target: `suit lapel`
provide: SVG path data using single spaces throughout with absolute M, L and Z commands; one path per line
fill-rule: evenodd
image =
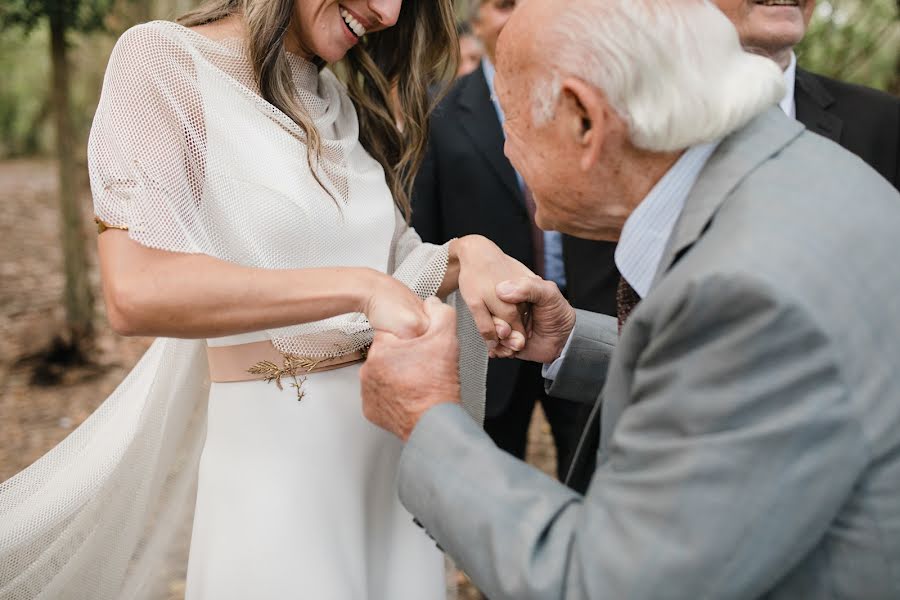
M 654 279 L 654 287 L 681 255 L 697 241 L 733 189 L 750 173 L 800 135 L 805 130 L 802 124 L 786 116 L 779 107 L 773 107 L 751 121 L 748 125 L 724 139 L 702 170 L 686 201 Z M 631 403 L 629 383 L 632 375 L 624 361 L 633 358 L 647 342 L 627 335 L 620 339 L 610 363 L 605 384 L 586 428 L 601 426 L 599 468 L 608 457 L 608 446 L 620 417 Z M 573 473 L 584 460 L 583 454 L 573 457 Z
M 460 126 L 471 140 L 474 147 L 479 152 L 495 174 L 510 191 L 511 197 L 522 210 L 527 212 L 515 172 L 503 153 L 505 138 L 482 70 L 478 69 L 464 81 L 457 103 L 460 110 Z
M 799 68 L 796 75 L 795 98 L 797 119 L 803 123 L 808 129 L 839 144 L 843 126 L 842 118 L 827 110 L 836 102 L 833 97 L 817 79 L 814 75 Z
M 673 265 L 681 255 L 697 241 L 726 198 L 745 177 L 801 134 L 805 130 L 802 124 L 786 116 L 780 108 L 773 107 L 755 118 L 748 125 L 724 139 L 706 164 L 690 193 L 670 239 L 654 279 L 654 286 Z

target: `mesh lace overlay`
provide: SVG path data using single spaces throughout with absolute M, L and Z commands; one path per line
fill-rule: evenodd
M 273 269 L 362 266 L 393 274 L 423 298 L 434 294 L 445 277 L 447 248 L 425 244 L 404 221 L 393 202 L 380 165 L 359 145 L 356 113 L 345 89 L 331 72 L 289 55 L 297 96 L 316 124 L 324 142 L 317 172 L 330 194 L 316 182 L 307 164 L 305 136 L 296 123 L 259 97 L 241 41 L 212 41 L 175 23 L 155 22 L 132 28 L 121 37 L 111 56 L 89 143 L 89 172 L 97 217 L 111 226 L 127 227 L 130 237 L 145 246 L 176 252 L 205 254 L 242 265 Z M 29 468 L 0 485 L 0 600 L 35 598 L 99 599 L 157 597 L 166 572 L 160 570 L 176 532 L 188 531 L 199 456 L 204 437 L 208 380 L 204 341 L 158 339 L 121 385 L 81 427 Z M 364 315 L 351 314 L 267 332 L 281 351 L 311 357 L 331 357 L 361 349 L 371 342 L 372 332 Z M 459 314 L 463 404 L 478 422 L 483 418 L 486 351 L 463 304 L 450 297 Z
M 176 252 L 202 253 L 246 266 L 281 269 L 339 266 L 363 266 L 403 274 L 403 281 L 424 297 L 435 293 L 447 268 L 445 250 L 423 245 L 414 231 L 408 228 L 394 205 L 381 165 L 369 156 L 359 143 L 356 112 L 342 85 L 328 69 L 319 73 L 312 63 L 288 54 L 299 101 L 314 121 L 323 141 L 318 176 L 331 195 L 316 182 L 307 164 L 307 147 L 302 129 L 258 95 L 250 65 L 238 40 L 214 41 L 174 23 L 157 22 L 132 29 L 122 37 L 112 55 L 89 144 L 90 172 L 97 216 L 108 224 L 129 226 L 130 236 L 143 245 Z M 330 357 L 359 350 L 371 342 L 372 333 L 364 315 L 351 314 L 268 332 L 281 351 L 309 357 Z

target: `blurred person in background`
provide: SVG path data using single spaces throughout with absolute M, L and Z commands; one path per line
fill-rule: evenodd
M 777 2 L 761 2 L 757 0 L 713 0 L 736 27 L 742 44 L 748 51 L 766 56 L 774 60 L 783 71 L 787 90 L 780 104 L 786 114 L 800 121 L 810 130 L 838 143 L 864 160 L 900 190 L 900 99 L 873 89 L 836 80 L 804 70 L 798 66 L 794 48 L 804 37 L 816 6 L 816 0 L 781 0 Z
M 485 54 L 476 70 L 460 78 L 433 113 L 427 151 L 414 186 L 412 224 L 424 241 L 441 244 L 453 238 L 477 233 L 493 241 L 506 253 L 564 289 L 566 285 L 559 233 L 541 231 L 533 222 L 533 202 L 529 191 L 504 154 L 503 113 L 494 96 L 493 82 L 495 45 L 500 32 L 517 5 L 517 0 L 476 0 L 470 15 L 472 30 L 483 46 Z M 497 359 L 489 361 L 485 429 L 501 448 L 520 458 L 525 456 L 528 429 L 536 401 L 540 401 L 551 426 L 557 454 L 557 470 L 560 477 L 564 477 L 587 414 L 584 407 L 568 401 L 546 397 L 540 365 L 514 360 Z
M 470 73 L 479 67 L 484 53 L 484 48 L 481 42 L 472 30 L 471 25 L 467 22 L 461 22 L 457 28 L 457 32 L 459 40 L 460 58 L 456 74 L 456 79 Z

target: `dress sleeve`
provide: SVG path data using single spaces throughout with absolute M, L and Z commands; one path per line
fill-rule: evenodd
M 449 256 L 449 242 L 443 245 L 437 245 L 423 242 L 417 232 L 407 224 L 399 209 L 395 209 L 395 232 L 391 252 L 390 273 L 409 287 L 423 299 L 436 294 L 442 283 L 446 272 Z
M 201 98 L 191 51 L 158 25 L 146 24 L 129 29 L 118 41 L 110 58 L 97 111 L 94 118 L 88 146 L 88 164 L 96 218 L 101 230 L 108 228 L 127 229 L 131 238 L 146 246 L 178 252 L 200 252 L 205 246 L 198 222 L 204 180 L 206 139 Z
M 399 210 L 396 210 L 396 226 L 389 267 L 391 274 L 410 288 L 423 299 L 436 294 L 445 276 L 449 258 L 449 241 L 441 246 L 423 242 L 417 232 L 407 224 Z M 488 359 L 487 348 L 463 299 L 457 291 L 448 296 L 446 302 L 456 310 L 459 347 L 459 368 L 462 406 L 478 425 L 483 424 L 485 407 L 485 393 Z

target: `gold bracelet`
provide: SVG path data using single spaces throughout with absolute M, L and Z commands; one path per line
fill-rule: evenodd
M 95 216 L 94 220 L 97 225 L 98 230 L 98 234 L 102 234 L 104 232 L 108 229 L 115 229 L 124 231 L 128 231 L 128 226 L 122 226 L 112 225 Z

